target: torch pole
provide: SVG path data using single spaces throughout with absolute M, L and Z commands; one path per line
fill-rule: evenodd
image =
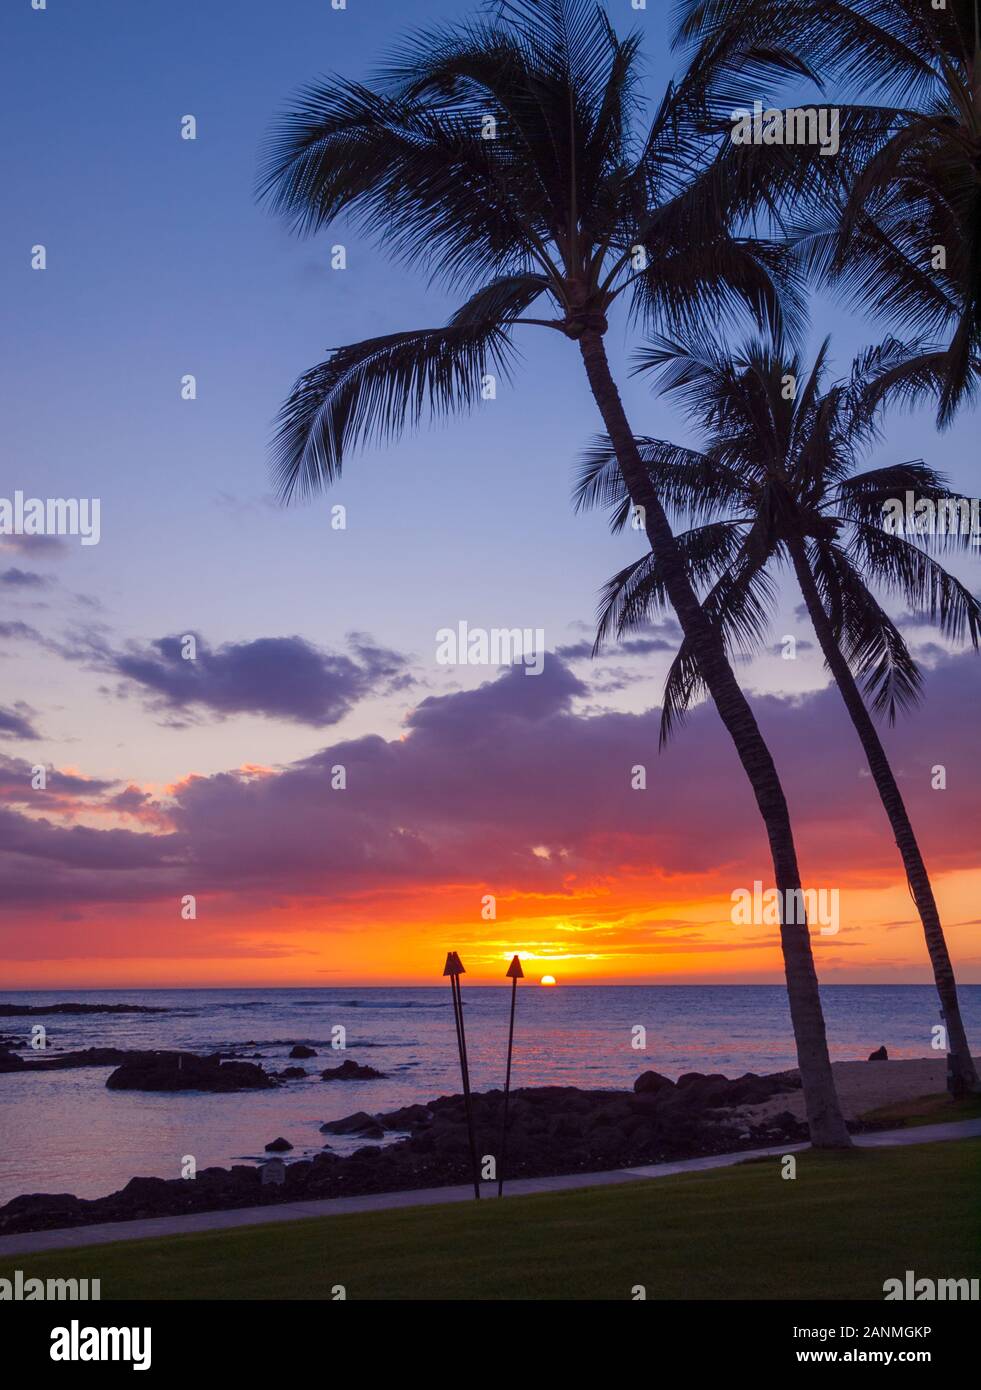
M 466 971 L 457 952 L 448 952 L 444 974 L 450 978 L 462 1079 L 465 1112 L 473 1175 L 474 1198 L 480 1200 L 480 1175 L 475 1132 L 464 1023 L 462 994 L 459 976 Z
M 505 1086 L 504 1095 L 500 1165 L 498 1177 L 498 1198 L 503 1195 L 507 1146 L 508 1113 L 513 1049 L 517 981 L 524 975 L 518 955 L 515 954 L 507 972 L 507 977 L 511 978 L 512 986 Z

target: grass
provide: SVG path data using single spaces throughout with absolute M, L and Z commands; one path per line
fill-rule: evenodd
M 20 1267 L 26 1276 L 100 1278 L 103 1299 L 331 1299 L 334 1285 L 343 1285 L 349 1299 L 631 1299 L 634 1285 L 644 1285 L 648 1299 L 882 1299 L 882 1281 L 910 1269 L 935 1276 L 977 1276 L 981 1243 L 981 1139 L 893 1149 L 798 1154 L 796 1180 L 782 1179 L 778 1161 L 601 1188 L 489 1202 L 333 1217 L 18 1257 L 0 1261 L 0 1277 Z
M 862 1115 L 861 1120 L 887 1127 L 915 1127 L 951 1121 L 981 1118 L 981 1096 L 970 1096 L 956 1100 L 946 1093 L 936 1093 L 894 1103 L 879 1107 Z

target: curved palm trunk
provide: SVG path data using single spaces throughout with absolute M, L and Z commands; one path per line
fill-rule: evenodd
M 863 747 L 870 770 L 900 850 L 912 896 L 921 919 L 943 1013 L 949 1048 L 948 1087 L 954 1095 L 961 1095 L 978 1088 L 978 1080 L 961 1017 L 954 974 L 930 881 L 903 799 L 877 731 L 849 667 L 839 647 L 811 571 L 803 542 L 797 541 L 790 544 L 792 562 L 811 622 L 828 666 L 836 682 Z
M 807 925 L 783 920 L 785 903 L 802 901 L 787 894 L 800 891 L 801 884 L 789 812 L 773 760 L 748 703 L 734 676 L 720 636 L 705 616 L 689 578 L 667 518 L 640 457 L 605 352 L 601 327 L 587 327 L 578 340 L 589 382 L 633 503 L 643 509 L 648 539 L 664 573 L 666 590 L 686 638 L 690 641 L 702 675 L 749 778 L 768 833 L 781 909 L 781 941 L 792 1022 L 812 1144 L 818 1147 L 847 1147 L 851 1143 L 838 1100 L 828 1050 L 820 996 Z

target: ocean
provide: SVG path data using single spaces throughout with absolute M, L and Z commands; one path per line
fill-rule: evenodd
M 68 1192 L 87 1198 L 107 1195 L 135 1176 L 179 1177 L 186 1155 L 200 1167 L 262 1160 L 265 1144 L 282 1135 L 295 1146 L 289 1158 L 311 1157 L 324 1147 L 318 1125 L 360 1109 L 375 1112 L 461 1090 L 448 986 L 432 988 L 117 990 L 0 993 L 0 1002 L 26 1004 L 69 1001 L 142 1004 L 165 1009 L 164 1013 L 0 1018 L 0 1033 L 26 1039 L 34 1023 L 44 1023 L 50 1046 L 62 1050 L 95 1046 L 257 1053 L 268 1071 L 304 1065 L 309 1077 L 274 1090 L 214 1095 L 107 1091 L 109 1067 L 0 1076 L 0 1203 L 25 1192 Z M 735 1075 L 781 1071 L 796 1065 L 786 995 L 782 986 L 523 986 L 519 987 L 512 1086 L 569 1085 L 591 1088 L 629 1088 L 641 1070 L 655 1069 L 672 1077 L 691 1070 Z M 894 1058 L 932 1056 L 931 1031 L 940 1018 L 932 986 L 825 986 L 822 991 L 832 1060 L 861 1059 L 883 1043 Z M 470 1068 L 475 1090 L 503 1085 L 510 988 L 469 986 L 463 982 Z M 319 1071 L 349 1058 L 386 1073 L 381 1080 L 324 1083 Z M 959 994 L 970 1040 L 981 1044 L 981 989 L 962 985 Z M 286 1061 L 295 1042 L 313 1046 L 319 1055 L 304 1062 Z M 329 1135 L 332 1150 L 344 1154 L 361 1142 Z M 345 1051 L 330 1046 L 337 1025 L 345 1029 Z

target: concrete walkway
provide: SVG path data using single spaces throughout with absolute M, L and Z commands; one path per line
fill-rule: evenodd
M 460 1202 L 473 1200 L 472 1184 L 209 1212 L 49 1230 L 0 1237 L 0 1258 L 44 1251 L 65 1250 L 114 1242 L 223 1230 L 322 1217 Z M 683 1173 L 704 1171 L 738 1164 L 756 1158 L 777 1156 L 809 1148 L 808 1143 L 758 1149 L 626 1169 L 517 1180 L 506 1183 L 506 1196 L 528 1195 L 613 1185 Z M 861 1147 L 905 1146 L 931 1142 L 981 1137 L 981 1118 L 920 1127 L 855 1135 L 854 1142 Z M 496 1184 L 483 1183 L 481 1197 L 496 1198 Z

